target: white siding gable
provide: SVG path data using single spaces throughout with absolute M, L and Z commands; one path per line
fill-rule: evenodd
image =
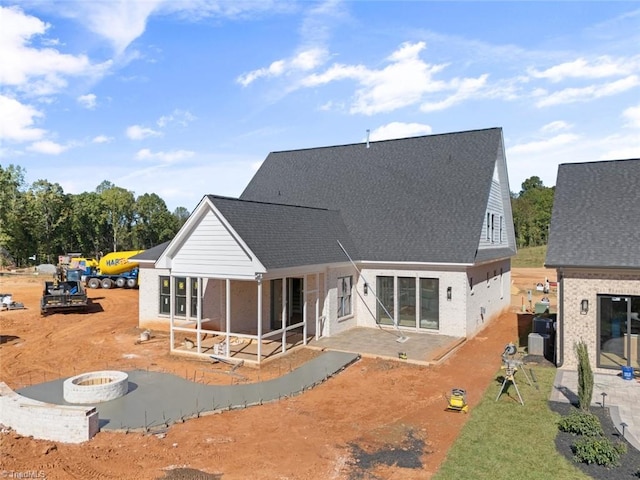
M 171 271 L 173 276 L 198 276 L 218 278 L 245 279 L 254 279 L 256 274 L 265 272 L 264 267 L 242 240 L 231 228 L 221 215 L 215 208 L 208 204 L 205 212 L 199 215 L 194 223 L 189 226 L 190 233 L 185 236 L 182 244 L 178 246 L 169 254 Z

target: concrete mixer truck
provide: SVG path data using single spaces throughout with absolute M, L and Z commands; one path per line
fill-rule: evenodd
M 83 280 L 88 288 L 105 288 L 122 287 L 135 288 L 138 284 L 138 274 L 139 266 L 137 262 L 128 260 L 133 256 L 143 252 L 145 250 L 135 250 L 131 251 L 112 252 L 103 256 L 98 260 L 79 257 L 74 257 L 70 259 L 68 268 L 81 270 Z

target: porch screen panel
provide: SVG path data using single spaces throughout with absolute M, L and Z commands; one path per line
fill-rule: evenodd
M 415 277 L 398 277 L 399 313 L 399 325 L 406 327 L 415 327 L 416 323 L 416 281 Z
M 270 303 L 271 329 L 278 329 L 282 327 L 282 312 L 283 308 L 282 285 L 282 279 L 275 279 L 270 281 Z
M 380 304 L 381 302 L 389 313 L 389 314 L 394 315 L 394 277 L 388 276 L 378 276 L 376 279 L 376 292 L 379 302 L 377 302 L 377 311 L 376 320 L 378 324 L 387 325 L 392 325 L 394 324 L 393 320 L 382 307 Z
M 439 329 L 439 279 L 420 278 L 420 328 L 429 329 Z

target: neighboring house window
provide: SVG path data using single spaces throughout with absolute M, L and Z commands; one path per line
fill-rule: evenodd
M 352 276 L 346 277 L 338 277 L 338 318 L 353 314 L 352 313 Z
M 170 313 L 170 276 L 159 276 L 160 286 L 160 298 L 159 313 L 169 315 Z
M 492 214 L 491 217 L 491 242 L 494 243 L 495 243 L 495 215 Z
M 491 217 L 490 213 L 487 213 L 486 230 L 486 240 L 490 240 L 490 217 Z

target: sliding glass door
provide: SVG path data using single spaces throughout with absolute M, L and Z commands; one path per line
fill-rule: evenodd
M 635 368 L 639 368 L 640 338 L 640 296 L 623 296 L 601 295 L 598 299 L 599 323 L 599 340 L 598 367 L 618 369 L 622 366 L 631 366 Z

